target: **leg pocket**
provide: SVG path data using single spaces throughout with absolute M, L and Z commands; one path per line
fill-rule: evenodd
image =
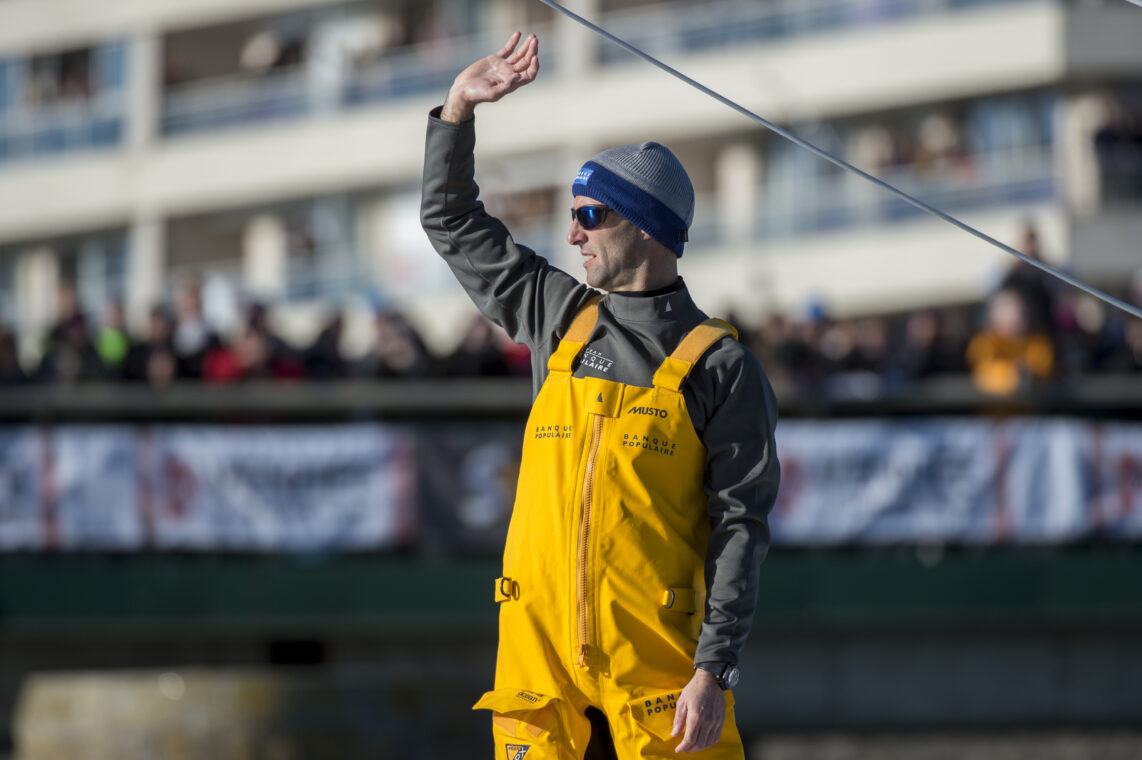
M 570 757 L 570 747 L 564 748 L 559 727 L 559 707 L 562 702 L 558 698 L 523 689 L 496 689 L 483 695 L 473 708 L 491 710 L 497 760 L 557 760 Z
M 680 757 L 673 750 L 683 739 L 671 736 L 677 709 L 676 704 L 682 690 L 650 694 L 627 702 L 627 710 L 637 751 L 636 758 L 671 758 Z M 727 691 L 725 719 L 720 740 L 709 749 L 687 756 L 695 759 L 740 760 L 744 759 L 744 750 L 734 716 L 734 701 L 732 692 Z

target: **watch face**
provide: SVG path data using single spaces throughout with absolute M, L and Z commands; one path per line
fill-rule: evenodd
M 734 689 L 740 680 L 740 669 L 735 665 L 729 665 L 723 673 L 722 680 L 725 689 Z

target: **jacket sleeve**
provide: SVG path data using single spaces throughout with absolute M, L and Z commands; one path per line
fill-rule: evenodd
M 421 222 L 434 248 L 440 254 L 482 314 L 503 327 L 515 341 L 528 345 L 534 353 L 546 354 L 549 343 L 593 291 L 527 248 L 516 244 L 503 224 L 485 212 L 474 176 L 475 120 L 459 123 L 445 122 L 439 118 L 440 106 L 429 115 L 422 184 Z
M 705 480 L 708 510 L 712 528 L 705 565 L 707 599 L 694 663 L 737 663 L 751 628 L 756 606 L 760 568 L 769 544 L 768 515 L 776 499 L 780 475 L 775 443 L 777 401 L 756 357 L 736 342 L 726 339 L 724 348 L 710 354 L 695 394 L 703 397 L 706 424 L 699 433 L 707 449 Z

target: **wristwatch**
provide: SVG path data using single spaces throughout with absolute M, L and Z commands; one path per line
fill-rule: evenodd
M 736 664 L 719 662 L 705 662 L 703 663 L 697 663 L 695 667 L 705 670 L 714 675 L 717 683 L 723 690 L 734 689 L 740 680 L 740 669 Z

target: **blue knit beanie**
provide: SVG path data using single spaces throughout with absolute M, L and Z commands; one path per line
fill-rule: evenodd
M 666 147 L 655 141 L 612 148 L 601 152 L 585 163 L 573 182 L 571 195 L 581 195 L 605 204 L 681 257 L 694 211 L 694 191 L 686 171 L 675 155 Z

